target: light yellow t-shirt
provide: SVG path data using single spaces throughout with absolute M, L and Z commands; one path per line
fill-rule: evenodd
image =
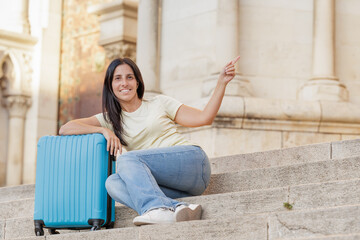
M 159 95 L 149 100 L 143 100 L 141 106 L 135 111 L 130 113 L 128 112 L 122 111 L 124 135 L 123 136 L 128 145 L 125 149 L 128 151 L 135 150 L 182 145 L 194 145 L 178 132 L 174 120 L 177 112 L 182 103 L 170 97 L 163 95 Z M 100 114 L 95 115 L 102 127 L 105 127 L 113 131 L 111 123 L 106 122 L 101 112 Z

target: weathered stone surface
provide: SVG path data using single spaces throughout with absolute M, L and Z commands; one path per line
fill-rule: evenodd
M 275 150 L 269 151 L 235 155 L 223 157 L 214 158 L 210 159 L 213 174 L 218 173 L 230 172 L 234 172 L 246 170 L 250 169 L 271 167 L 294 164 L 309 162 L 322 161 L 330 159 L 330 143 L 324 143 L 322 144 L 317 144 L 305 146 Z
M 47 236 L 46 239 L 52 240 L 59 239 L 80 240 L 84 240 L 84 239 L 88 240 L 109 239 L 128 239 L 135 240 L 139 239 L 138 235 L 139 228 L 133 227 L 131 228 L 118 228 L 109 230 L 91 231 L 81 231 L 83 232 L 65 234 L 53 235 Z
M 337 180 L 343 180 L 356 178 L 360 178 L 360 157 L 355 157 L 346 159 L 338 160 L 325 161 L 310 163 L 299 164 L 288 166 L 250 170 L 241 172 L 221 174 L 216 174 L 212 175 L 209 187 L 205 192 L 205 194 L 215 194 L 228 192 L 245 191 L 257 189 L 262 189 L 280 187 L 303 184 L 325 182 Z
M 116 206 L 115 213 L 115 223 L 114 227 L 117 228 L 132 227 L 134 226 L 133 221 L 132 223 L 134 217 L 138 216 L 137 212 L 136 211 L 132 209 L 122 205 L 123 206 Z
M 354 205 L 360 203 L 360 179 L 349 180 L 310 184 L 295 186 L 239 192 L 235 192 L 211 195 L 207 195 L 178 199 L 181 201 L 192 203 L 201 204 L 203 208 L 202 219 L 210 219 L 228 217 L 234 217 L 240 214 L 249 214 L 287 211 L 283 206 L 283 202 L 288 202 L 293 205 L 293 210 L 303 210 L 316 208 L 333 207 L 344 205 Z M 117 203 L 115 213 L 115 228 L 129 227 L 133 226 L 132 220 L 137 214 L 135 211 Z M 28 201 L 25 202 L 19 201 L 16 205 L 20 205 L 22 209 L 31 208 L 31 211 L 16 213 L 12 213 L 4 218 L 8 218 L 13 215 L 19 215 L 23 214 L 22 217 L 32 217 L 33 213 L 32 208 L 34 202 Z M 0 206 L 0 212 L 3 211 L 2 208 L 6 208 L 6 202 Z M 12 208 L 13 212 L 19 210 Z
M 2 202 L 6 202 L 10 201 L 15 200 L 26 198 L 34 198 L 35 194 L 35 186 L 34 184 L 30 184 L 28 185 L 24 185 L 9 187 L 4 187 L 0 188 L 0 203 Z
M 244 217 L 222 219 L 218 219 L 202 221 L 194 221 L 171 224 L 167 224 L 151 225 L 139 227 L 125 228 L 120 228 L 109 230 L 104 230 L 93 232 L 84 232 L 73 234 L 66 234 L 47 236 L 46 239 L 100 239 L 130 239 L 139 240 L 156 239 L 160 240 L 169 239 L 192 239 L 196 240 L 203 239 L 242 239 L 246 240 L 251 239 L 267 240 L 267 216 L 246 216 Z
M 192 239 L 196 240 L 205 239 L 203 240 L 212 239 L 227 239 L 231 240 L 236 239 L 240 240 L 242 239 L 247 240 L 252 239 L 267 240 L 267 216 L 245 216 L 245 217 L 218 219 L 203 221 L 193 221 L 174 224 L 165 227 L 160 225 L 156 226 L 149 226 L 141 227 L 139 231 L 139 239 L 156 239 L 160 240 L 171 239 Z
M 272 189 L 243 192 L 238 192 L 210 195 L 206 195 L 198 197 L 185 198 L 181 200 L 191 203 L 201 204 L 203 208 L 202 219 L 228 218 L 235 217 L 246 214 L 264 213 L 278 211 L 284 211 L 283 203 L 287 201 L 288 195 L 288 188 L 278 188 L 276 189 Z
M 7 219 L 5 224 L 6 239 L 17 238 L 23 238 L 35 236 L 33 218 L 31 217 L 26 217 L 28 218 L 23 218 Z M 59 230 L 60 234 L 66 233 L 70 233 L 79 232 L 78 230 Z M 45 236 L 49 235 L 47 229 L 44 229 L 44 232 Z
M 341 135 L 339 134 L 312 132 L 283 132 L 283 147 L 287 148 L 289 147 L 293 147 L 306 145 L 311 144 L 323 143 L 342 140 L 341 139 Z
M 270 239 L 285 239 L 307 237 L 322 237 L 330 235 L 343 234 L 351 234 L 360 232 L 360 205 L 355 206 L 348 206 L 340 207 L 309 211 L 293 212 L 282 213 L 274 214 L 269 217 L 269 235 Z
M 4 202 L 0 204 L 0 219 L 14 218 L 18 218 L 26 216 L 33 216 L 34 210 L 34 198 L 30 198 L 28 199 L 23 199 L 16 201 L 14 201 Z
M 236 217 L 243 214 L 261 213 L 279 211 L 284 211 L 283 202 L 286 202 L 288 197 L 288 188 L 279 188 L 277 189 L 273 189 L 245 192 L 238 192 L 214 195 L 201 196 L 179 199 L 187 202 L 201 204 L 203 209 L 202 219 L 229 218 Z M 115 228 L 134 227 L 132 222 L 133 218 L 137 216 L 137 213 L 133 210 L 122 205 L 117 205 L 115 212 Z M 32 216 L 32 212 L 31 215 L 24 215 L 22 219 L 23 222 L 31 222 L 31 225 L 24 226 L 24 228 L 30 228 L 33 232 Z M 13 221 L 7 222 L 7 227 L 11 229 L 15 228 L 20 219 L 8 219 Z M 23 205 L 26 207 L 27 203 Z
M 337 235 L 335 236 L 319 237 L 302 238 L 297 238 L 297 240 L 360 240 L 360 235 Z
M 333 159 L 340 158 L 344 158 L 348 157 L 359 156 L 360 154 L 360 139 L 355 139 L 357 140 L 350 140 L 334 142 L 331 143 L 332 149 L 332 157 Z
M 4 239 L 5 238 L 4 234 L 5 236 L 5 221 L 0 219 L 0 239 Z
M 354 205 L 360 203 L 360 179 L 356 179 L 352 180 L 338 181 L 334 182 L 320 183 L 308 185 L 295 186 L 289 188 L 289 201 L 293 206 L 293 210 L 298 210 L 315 208 L 328 207 L 332 207 L 346 205 Z
M 10 240 L 39 240 L 46 239 L 46 237 L 44 236 L 35 236 L 31 237 L 24 237 L 12 239 Z

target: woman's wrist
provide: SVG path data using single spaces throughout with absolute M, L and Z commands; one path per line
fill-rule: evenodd
M 226 87 L 228 83 L 228 82 L 223 81 L 225 80 L 219 79 L 218 78 L 217 87 L 223 88 L 227 88 Z

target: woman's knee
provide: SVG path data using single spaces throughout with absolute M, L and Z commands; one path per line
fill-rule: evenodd
M 114 174 L 110 175 L 106 180 L 105 183 L 105 187 L 110 196 L 111 196 L 114 190 L 112 189 L 114 189 L 114 185 L 116 177 L 116 174 Z
M 127 152 L 117 158 L 116 166 L 116 170 L 120 175 L 125 172 L 129 172 L 129 168 L 131 168 L 131 165 L 137 161 L 137 157 L 129 152 Z
M 204 193 L 210 182 L 211 174 L 211 168 L 210 163 L 207 156 L 205 156 L 202 163 L 201 170 L 202 168 L 202 173 L 199 174 L 196 183 L 189 192 L 191 194 L 195 196 L 202 195 L 200 194 Z
M 208 186 L 210 182 L 211 174 L 211 165 L 209 160 L 207 156 L 206 156 L 203 162 L 203 166 L 202 167 L 203 171 L 202 176 L 204 183 L 205 187 L 204 192 L 205 190 Z

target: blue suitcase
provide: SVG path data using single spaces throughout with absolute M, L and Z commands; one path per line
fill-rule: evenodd
M 44 235 L 43 227 L 48 228 L 51 235 L 57 233 L 56 229 L 78 229 L 91 228 L 91 230 L 97 230 L 103 227 L 111 228 L 114 224 L 115 218 L 115 203 L 107 193 L 105 186 L 105 182 L 108 176 L 115 172 L 114 158 L 106 149 L 107 143 L 102 134 L 87 134 L 85 135 L 51 136 L 45 136 L 41 138 L 38 143 L 36 176 L 34 217 L 35 233 L 38 236 Z

